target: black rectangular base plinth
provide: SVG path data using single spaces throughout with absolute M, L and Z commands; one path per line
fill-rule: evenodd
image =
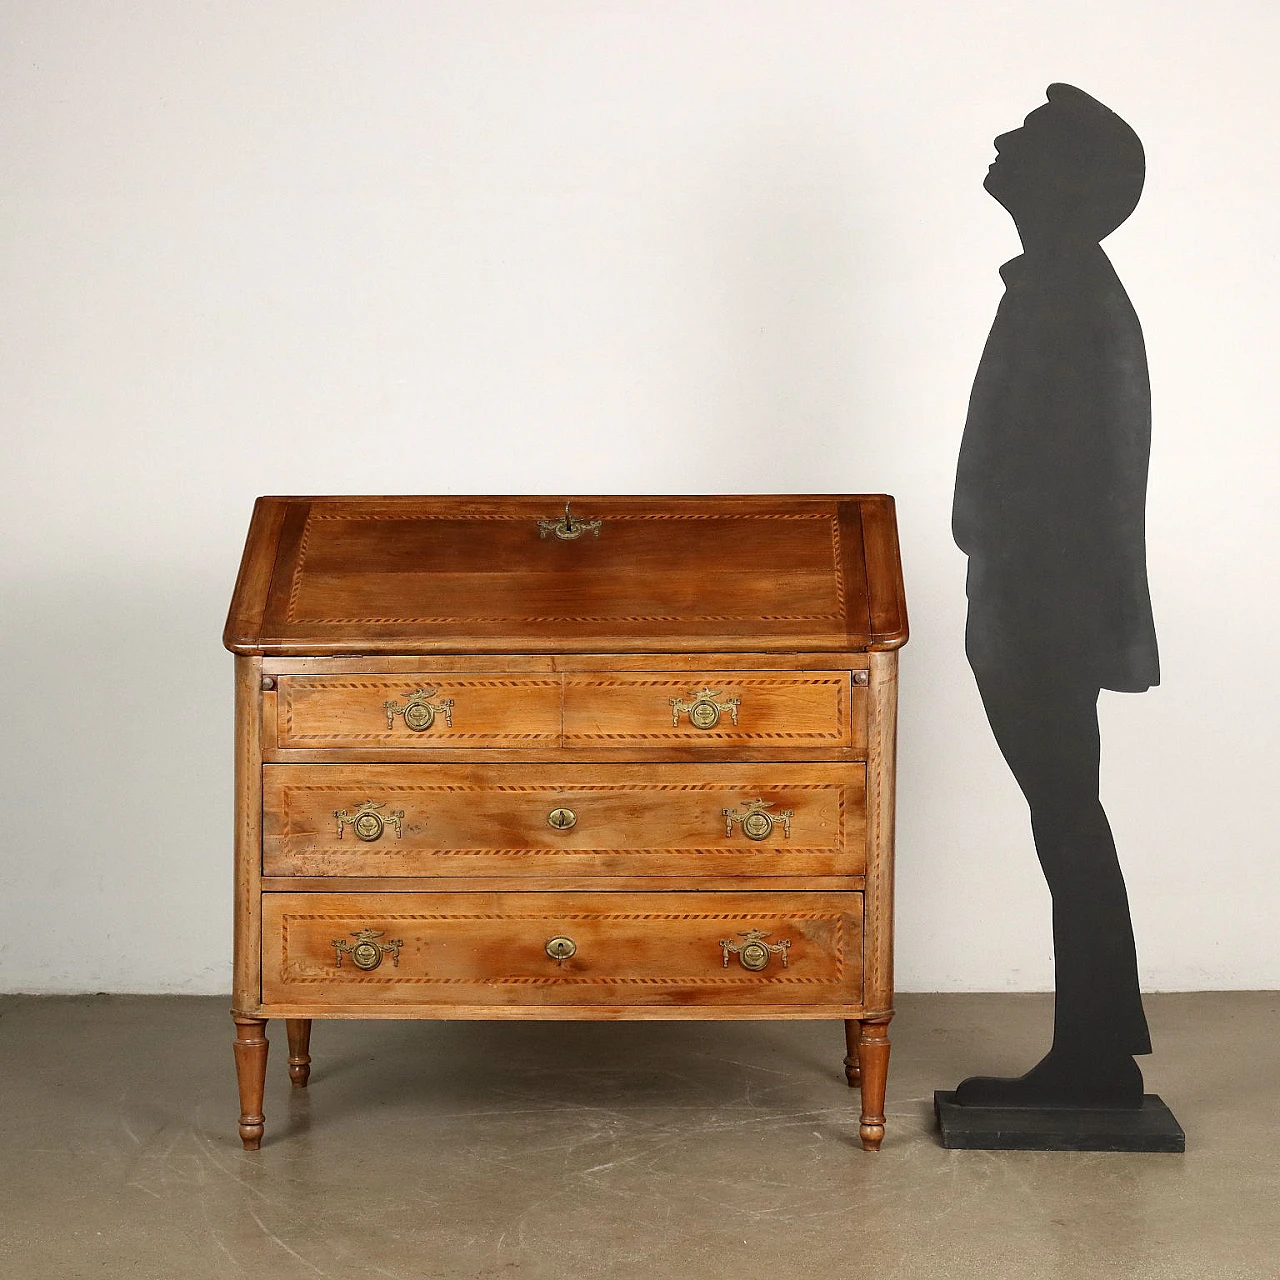
M 1141 1109 L 1037 1109 L 988 1108 L 956 1105 L 954 1091 L 937 1091 L 933 1097 L 944 1149 L 1090 1151 L 1184 1153 L 1186 1134 L 1158 1095 L 1145 1095 Z

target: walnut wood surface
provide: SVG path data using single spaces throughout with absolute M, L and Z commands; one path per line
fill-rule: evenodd
M 856 894 L 474 894 L 269 894 L 264 896 L 263 985 L 268 1003 L 305 999 L 321 1012 L 330 1003 L 366 1003 L 373 1006 L 427 999 L 475 1004 L 542 1004 L 609 1003 L 736 1006 L 751 1003 L 846 1004 L 857 1001 L 861 987 L 861 902 Z M 360 972 L 347 957 L 339 964 L 334 939 L 349 940 L 364 929 L 379 930 L 382 942 L 401 941 L 397 965 L 389 956 L 372 972 Z M 765 970 L 750 973 L 733 954 L 725 965 L 721 938 L 741 944 L 746 932 L 762 929 L 767 943 L 791 942 L 785 960 L 773 954 Z M 571 938 L 578 950 L 561 964 L 547 954 L 545 944 L 556 935 Z
M 267 1017 L 286 1019 L 293 1084 L 306 1084 L 312 1018 L 837 1019 L 849 1023 L 848 1079 L 862 1081 L 861 1140 L 873 1150 L 882 1138 L 893 981 L 893 860 L 897 653 L 908 632 L 891 498 L 845 497 L 575 498 L 575 517 L 603 520 L 599 538 L 539 539 L 536 518 L 560 516 L 564 502 L 550 499 L 265 498 L 256 506 L 224 638 L 237 653 L 234 1012 L 243 1140 L 252 1149 L 261 1141 Z M 778 827 L 760 843 L 724 830 L 723 813 L 757 797 L 794 811 L 789 839 Z M 671 718 L 671 698 L 690 700 L 703 687 L 740 702 L 710 731 Z M 336 809 L 352 815 L 369 799 L 405 814 L 371 843 L 337 833 Z M 793 944 L 756 974 L 719 946 L 756 928 Z M 420 687 L 454 706 L 421 734 L 385 712 Z M 398 945 L 368 974 L 332 946 L 365 928 Z M 572 936 L 579 949 L 559 965 L 544 949 L 551 935 Z M 573 808 L 578 822 L 561 830 L 546 824 L 551 807 Z
M 249 1013 L 256 1008 L 261 998 L 259 965 L 260 937 L 262 820 L 261 791 L 261 659 L 237 654 L 235 661 L 235 777 L 233 940 L 233 1012 Z
M 245 1150 L 259 1150 L 264 1132 L 265 1120 L 263 1108 L 266 1068 L 269 1045 L 265 1035 L 266 1020 L 235 1016 L 236 1037 L 233 1046 L 240 1103 L 239 1132 Z
M 867 774 L 868 794 L 868 858 L 866 900 L 867 923 L 867 1003 L 870 1008 L 891 1011 L 893 999 L 894 877 L 898 655 L 894 651 L 871 654 L 871 679 L 870 742 Z
M 742 748 L 765 758 L 779 748 L 794 751 L 865 750 L 865 688 L 851 686 L 850 671 L 777 672 L 741 670 L 640 671 L 534 675 L 494 673 L 468 674 L 425 670 L 404 678 L 397 674 L 281 675 L 276 682 L 275 745 L 280 750 L 387 749 L 413 753 L 484 749 L 535 750 L 556 746 L 579 751 L 686 748 L 700 751 Z M 438 713 L 428 730 L 414 731 L 394 712 L 388 724 L 387 701 L 402 708 L 416 689 L 425 689 L 434 702 L 451 701 L 448 717 Z M 721 700 L 738 699 L 713 728 L 700 730 L 672 700 L 688 705 L 708 688 Z
M 864 870 L 866 831 L 863 769 L 861 765 L 819 764 L 761 765 L 464 765 L 264 766 L 263 870 L 267 876 L 475 876 L 510 875 L 735 876 L 750 877 L 858 875 Z M 779 816 L 766 840 L 751 840 L 737 822 L 727 834 L 724 810 L 740 815 L 758 797 L 776 812 L 793 811 L 785 824 Z M 363 842 L 344 821 L 339 837 L 335 810 L 353 814 L 369 799 L 381 806 L 379 814 L 403 813 L 398 829 L 386 815 L 377 841 Z M 569 809 L 577 819 L 570 829 L 554 829 L 548 815 L 558 809 Z
M 896 647 L 907 639 L 900 572 L 895 575 L 896 549 L 881 545 L 893 533 L 892 500 L 880 495 L 820 497 L 584 497 L 573 500 L 578 518 L 603 521 L 598 536 L 588 533 L 570 542 L 539 535 L 538 520 L 561 516 L 563 502 L 549 498 L 296 498 L 264 500 L 264 515 L 246 557 L 224 639 L 233 651 L 302 655 L 327 653 L 752 651 L 782 648 L 817 651 Z M 271 585 L 259 610 L 260 582 L 268 572 Z M 868 556 L 875 556 L 874 577 L 867 579 Z
M 296 1088 L 304 1088 L 308 1087 L 311 1060 L 309 1050 L 312 1021 L 308 1019 L 287 1019 L 286 1025 L 289 1048 L 288 1071 L 292 1086 Z
M 331 748 L 392 746 L 404 751 L 432 752 L 444 747 L 490 747 L 535 748 L 559 746 L 561 727 L 561 678 L 493 675 L 440 677 L 428 671 L 407 679 L 396 676 L 281 676 L 278 681 L 276 725 L 278 747 Z M 403 715 L 393 715 L 388 725 L 387 700 L 403 708 L 414 691 L 425 686 L 434 701 L 453 700 L 448 716 L 437 712 L 430 727 L 418 732 L 406 726 Z
M 864 892 L 865 876 L 757 877 L 725 876 L 637 876 L 606 875 L 539 875 L 518 873 L 478 877 L 446 876 L 263 877 L 260 881 L 262 892 L 360 892 L 409 893 L 430 892 L 467 893 L 479 890 L 495 892 L 687 892 L 743 890 L 790 892 L 816 891 L 831 892 Z
M 890 1044 L 887 1032 L 889 1018 L 862 1019 L 857 1049 L 860 1074 L 862 1107 L 860 1119 L 860 1136 L 864 1150 L 879 1151 L 886 1130 L 884 1110 Z
M 759 756 L 780 747 L 813 751 L 850 746 L 850 677 L 848 672 L 798 672 L 794 673 L 690 671 L 678 674 L 655 672 L 576 674 L 564 677 L 563 746 L 576 750 L 597 752 L 615 747 L 640 746 L 741 747 Z M 724 710 L 714 728 L 703 730 L 691 723 L 688 713 L 672 707 L 673 698 L 688 706 L 703 689 L 711 689 L 720 701 L 737 698 L 736 717 Z

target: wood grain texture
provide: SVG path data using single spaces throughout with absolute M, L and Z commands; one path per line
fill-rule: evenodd
M 846 1079 L 863 1084 L 861 1138 L 872 1149 L 883 1137 L 893 952 L 893 808 L 898 647 L 907 636 L 892 500 L 876 495 L 575 498 L 576 517 L 602 520 L 599 538 L 539 538 L 536 520 L 562 514 L 561 498 L 284 498 L 259 500 L 223 639 L 236 653 L 236 828 L 234 1006 L 242 1136 L 250 1149 L 261 1143 L 267 1017 L 286 1019 L 292 1084 L 306 1085 L 312 1018 L 659 1019 L 844 1019 L 849 1030 Z M 757 843 L 723 818 L 757 798 L 793 815 Z M 453 705 L 420 734 L 386 709 L 421 688 Z M 737 708 L 700 730 L 670 700 L 693 701 L 704 687 Z M 349 819 L 368 802 L 385 818 L 376 839 L 358 840 Z M 756 973 L 731 948 L 787 941 Z M 382 961 L 367 972 L 354 964 L 363 931 Z M 555 935 L 573 938 L 572 954 L 549 956 L 545 944 Z M 572 809 L 575 822 L 550 825 L 552 808 Z
M 279 654 L 480 652 L 743 652 L 776 650 L 836 651 L 865 648 L 873 637 L 860 633 L 861 599 L 866 598 L 865 565 L 846 553 L 841 508 L 880 500 L 843 495 L 818 497 L 585 497 L 574 500 L 580 518 L 601 520 L 600 532 L 569 541 L 539 536 L 539 520 L 559 516 L 563 503 L 551 498 L 295 498 L 270 500 L 285 507 L 275 547 L 256 547 L 254 575 L 269 574 L 270 585 L 257 634 L 242 624 L 228 630 L 228 645 L 237 651 Z M 237 620 L 253 614 L 236 600 Z
M 474 876 L 390 877 L 386 876 L 262 877 L 262 892 L 297 892 L 464 893 L 482 890 L 493 892 L 605 892 L 676 893 L 717 891 L 840 892 L 864 892 L 864 876 L 682 876 L 677 879 L 669 876 L 581 875 L 542 875 L 519 873 L 506 875 Z
M 872 654 L 871 670 L 870 739 L 867 779 L 868 815 L 868 855 L 866 901 L 868 947 L 866 959 L 867 1005 L 874 1010 L 893 1011 L 894 864 L 898 661 L 896 650 Z
M 343 675 L 392 674 L 410 677 L 454 673 L 526 675 L 612 671 L 659 671 L 682 672 L 758 670 L 762 671 L 843 670 L 867 672 L 869 659 L 866 651 L 824 652 L 819 659 L 806 652 L 758 652 L 747 655 L 736 653 L 614 653 L 601 651 L 548 654 L 508 653 L 434 653 L 428 656 L 385 654 L 363 656 L 263 656 L 263 673 L 275 675 Z
M 306 748 L 392 747 L 405 752 L 430 752 L 449 747 L 553 748 L 559 746 L 561 719 L 561 680 L 560 676 L 446 675 L 424 672 L 411 681 L 395 676 L 282 676 L 278 677 L 276 730 L 279 749 Z M 407 726 L 403 715 L 391 714 L 389 723 L 386 702 L 403 707 L 418 689 L 425 689 L 434 705 L 452 701 L 448 714 L 436 713 L 430 727 L 418 732 Z
M 224 646 L 236 652 L 251 652 L 262 630 L 263 618 L 274 569 L 282 526 L 289 507 L 285 499 L 260 497 L 255 504 L 223 636 Z
M 266 1069 L 269 1046 L 265 1033 L 266 1020 L 235 1016 L 234 1020 L 236 1031 L 233 1047 L 240 1104 L 239 1133 L 245 1150 L 255 1151 L 260 1148 L 265 1126 L 264 1103 Z
M 811 758 L 815 752 L 827 758 L 865 758 L 867 688 L 853 682 L 864 670 L 757 670 L 739 669 L 635 670 L 525 674 L 497 670 L 481 673 L 420 669 L 411 673 L 280 674 L 277 678 L 268 751 L 356 751 L 373 760 L 385 753 L 476 758 L 475 752 L 504 751 L 516 758 L 537 757 L 563 749 L 579 753 L 625 753 L 624 758 L 720 757 L 735 759 Z M 416 733 L 395 713 L 388 718 L 386 703 L 402 707 L 417 689 L 424 689 L 434 703 L 452 702 L 447 714 L 436 714 L 430 728 Z M 715 726 L 701 730 L 691 720 L 686 708 L 705 690 L 711 690 L 726 707 Z
M 861 765 L 554 765 L 459 765 L 266 765 L 263 771 L 263 869 L 266 876 L 447 876 L 538 875 L 567 877 L 617 875 L 659 877 L 724 876 L 756 877 L 860 875 L 864 869 L 866 838 L 864 770 Z M 739 822 L 727 822 L 724 810 L 740 815 L 757 798 L 781 815 L 765 840 L 749 839 Z M 355 814 L 368 800 L 377 805 L 383 826 L 376 840 L 362 841 L 336 813 Z M 572 828 L 553 828 L 548 815 L 563 808 L 575 815 Z
M 336 1001 L 319 1009 L 312 1002 L 294 1003 L 283 1001 L 263 1005 L 263 1017 L 288 1019 L 292 1018 L 382 1020 L 430 1019 L 504 1021 L 710 1021 L 839 1020 L 859 1017 L 865 1010 L 857 1003 L 803 1004 L 783 1002 L 723 1005 L 699 1004 L 574 1003 L 570 1004 L 478 1004 L 406 999 L 378 1006 L 362 1000 Z
M 677 674 L 655 672 L 578 674 L 564 676 L 563 744 L 566 748 L 600 752 L 615 747 L 736 747 L 740 758 L 747 753 L 766 756 L 779 747 L 817 751 L 851 745 L 850 678 L 848 672 L 809 672 L 691 671 Z M 698 729 L 687 712 L 672 706 L 673 699 L 688 707 L 705 690 L 711 690 L 722 704 L 735 698 L 739 705 L 723 712 L 712 729 Z
M 885 1105 L 887 1074 L 890 1054 L 890 1042 L 888 1036 L 888 1017 L 861 1020 L 857 1050 L 859 1066 L 862 1104 L 860 1120 L 860 1138 L 865 1151 L 879 1151 L 885 1134 Z
M 732 1006 L 755 1003 L 828 1004 L 856 1002 L 861 990 L 861 903 L 856 895 L 796 894 L 473 894 L 269 894 L 264 897 L 263 984 L 268 1003 L 305 999 L 319 1011 L 332 1003 L 393 1004 L 427 998 L 471 1004 L 663 1004 Z M 368 929 L 399 950 L 370 972 L 360 972 L 348 957 L 341 962 L 333 940 L 349 940 Z M 762 930 L 766 944 L 789 944 L 759 972 L 749 972 L 731 952 L 727 964 L 722 939 L 743 946 L 751 930 Z M 571 937 L 578 950 L 560 963 L 546 953 L 549 938 Z
M 258 955 L 260 950 L 261 860 L 262 841 L 261 804 L 261 660 L 255 656 L 236 655 L 235 664 L 234 877 L 233 942 L 233 1013 L 253 1013 L 261 999 Z
M 869 585 L 870 631 L 869 647 L 874 650 L 896 649 L 906 643 L 909 634 L 894 502 L 890 496 L 878 495 L 861 503 L 861 512 L 866 562 L 865 580 Z
M 311 1058 L 309 1050 L 312 1025 L 311 1019 L 287 1019 L 286 1024 L 289 1049 L 288 1070 L 291 1083 L 294 1088 L 306 1088 L 309 1082 Z

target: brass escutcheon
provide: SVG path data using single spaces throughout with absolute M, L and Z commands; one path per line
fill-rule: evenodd
M 562 965 L 565 960 L 572 957 L 576 953 L 577 945 L 573 939 L 563 936 L 557 936 L 548 940 L 545 945 L 545 950 L 548 956 L 556 960 L 558 965 Z
M 419 688 L 408 695 L 403 707 L 394 699 L 387 699 L 383 704 L 387 719 L 388 730 L 394 729 L 394 720 L 397 715 L 403 716 L 406 727 L 415 732 L 422 732 L 432 727 L 437 713 L 443 713 L 447 727 L 452 727 L 452 717 L 453 699 L 443 699 L 435 703 L 429 701 L 439 691 L 434 688 Z
M 402 939 L 394 939 L 382 944 L 374 940 L 383 937 L 383 932 L 367 928 L 351 932 L 357 941 L 353 944 L 340 939 L 332 940 L 336 955 L 336 966 L 341 968 L 343 954 L 349 954 L 354 965 L 362 971 L 371 971 L 379 967 L 385 954 L 391 954 L 393 967 L 398 967 L 400 949 L 404 944 Z
M 727 938 L 719 941 L 722 951 L 722 967 L 728 967 L 730 954 L 737 954 L 741 965 L 749 971 L 757 972 L 767 968 L 771 954 L 781 954 L 783 967 L 788 967 L 788 951 L 792 941 L 786 939 L 773 943 L 764 942 L 769 933 L 756 928 L 737 935 L 747 940 L 741 944 Z
M 337 824 L 337 837 L 342 840 L 345 825 L 350 825 L 358 839 L 367 842 L 377 841 L 382 835 L 388 822 L 394 826 L 397 838 L 402 838 L 402 822 L 405 810 L 395 809 L 384 814 L 377 812 L 385 807 L 385 802 L 376 802 L 369 799 L 352 815 L 345 809 L 333 811 Z
M 734 727 L 738 722 L 737 717 L 741 699 L 735 696 L 721 700 L 719 691 L 705 687 L 688 695 L 689 701 L 679 698 L 669 699 L 672 710 L 673 727 L 678 727 L 680 713 L 688 713 L 690 724 L 701 730 L 709 730 L 719 723 L 722 712 L 728 710 Z
M 772 833 L 776 822 L 781 822 L 785 839 L 790 837 L 790 821 L 794 814 L 792 809 L 779 810 L 775 813 L 766 812 L 773 807 L 774 802 L 758 799 L 743 801 L 744 812 L 727 809 L 721 810 L 725 820 L 726 836 L 732 836 L 734 824 L 739 823 L 744 834 L 753 841 L 766 840 Z
M 574 540 L 586 533 L 591 533 L 598 538 L 602 520 L 575 520 L 570 509 L 572 503 L 566 502 L 564 516 L 557 519 L 538 519 L 539 536 L 544 539 L 551 535 L 560 540 Z
M 547 820 L 549 825 L 558 830 L 567 830 L 576 825 L 577 815 L 572 809 L 565 807 L 557 807 L 548 814 Z

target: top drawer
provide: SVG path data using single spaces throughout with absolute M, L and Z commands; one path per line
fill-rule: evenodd
M 466 752 L 483 749 L 558 755 L 563 751 L 641 758 L 701 758 L 701 752 L 727 752 L 740 759 L 777 757 L 779 752 L 862 757 L 866 739 L 865 670 L 778 670 L 630 671 L 594 670 L 524 674 L 416 671 L 406 673 L 282 675 L 277 679 L 276 744 L 279 749 L 363 752 Z
M 831 749 L 851 746 L 851 672 L 845 671 L 784 672 L 602 672 L 565 675 L 562 744 L 569 749 L 650 748 L 671 747 L 743 748 L 752 751 L 786 748 Z
M 561 740 L 561 676 L 469 675 L 419 673 L 396 675 L 279 676 L 276 726 L 280 748 L 328 749 L 393 747 L 397 749 L 557 748 Z

